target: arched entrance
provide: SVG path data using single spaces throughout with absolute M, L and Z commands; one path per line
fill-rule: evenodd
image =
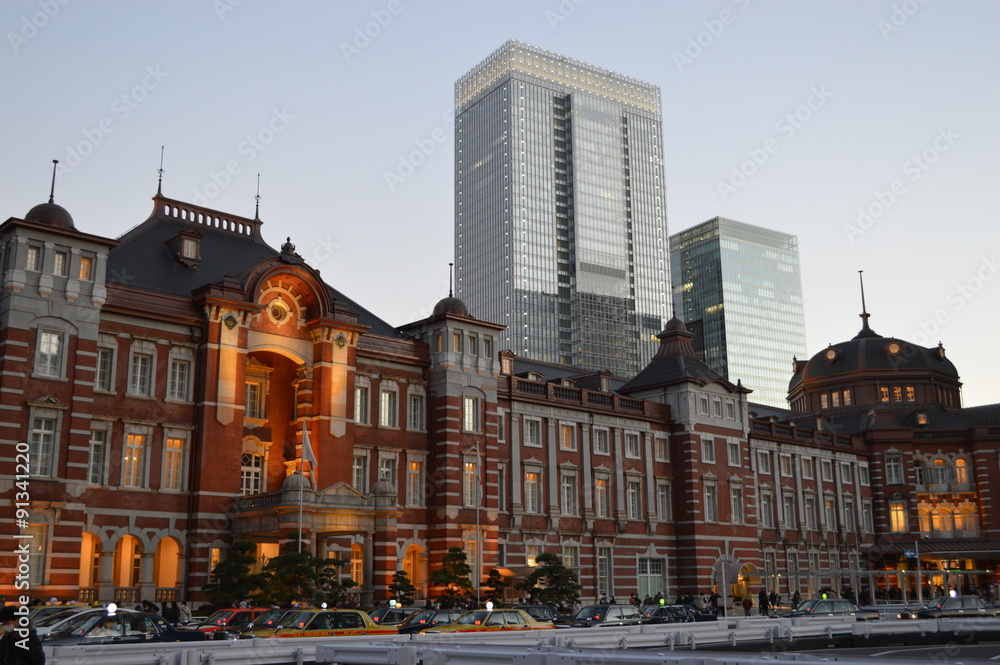
M 404 556 L 403 565 L 403 569 L 411 583 L 417 589 L 415 597 L 419 600 L 427 599 L 428 587 L 428 562 L 423 550 L 419 545 L 412 545 L 407 548 Z
M 97 588 L 100 580 L 100 564 L 101 546 L 98 538 L 94 533 L 83 532 L 81 538 L 78 586 L 78 601 L 88 603 L 98 600 Z
M 112 580 L 114 587 L 114 599 L 119 605 L 134 606 L 139 600 L 139 586 L 141 578 L 141 563 L 143 552 L 143 547 L 141 543 L 136 537 L 129 535 L 123 535 L 119 540 L 115 550 L 112 574 Z
M 181 578 L 180 565 L 181 567 L 180 545 L 177 540 L 172 537 L 164 537 L 157 546 L 154 559 L 155 602 L 159 603 L 178 600 L 179 582 Z

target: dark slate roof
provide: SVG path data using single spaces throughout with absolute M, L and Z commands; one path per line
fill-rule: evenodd
M 154 210 L 150 217 L 119 238 L 119 245 L 108 253 L 107 282 L 188 298 L 200 288 L 232 277 L 242 282 L 259 263 L 280 257 L 282 253 L 268 245 L 262 238 L 260 231 L 263 222 L 207 209 L 159 196 L 154 197 Z M 392 326 L 334 288 L 327 285 L 332 298 L 345 303 L 350 310 L 358 315 L 358 323 L 370 328 L 372 333 L 393 338 L 405 337 Z M 200 242 L 200 260 L 195 268 L 184 266 L 176 260 L 167 244 L 181 232 L 197 232 Z M 225 225 L 217 227 L 214 223 L 216 219 L 225 221 Z M 181 209 L 185 214 L 183 218 L 176 211 Z
M 879 372 L 934 372 L 958 380 L 958 371 L 946 356 L 942 346 L 929 349 L 897 338 L 881 336 L 868 327 L 867 315 L 862 315 L 864 325 L 861 331 L 851 340 L 831 345 L 813 356 L 790 378 L 789 393 L 804 380 L 831 377 L 858 371 Z M 900 353 L 893 355 L 887 349 L 892 342 L 900 344 Z M 835 357 L 832 361 L 826 357 L 831 348 L 835 352 Z
M 541 375 L 542 381 L 547 383 L 564 379 L 571 379 L 580 387 L 594 389 L 599 385 L 596 380 L 590 381 L 596 377 L 600 377 L 601 373 L 590 370 L 582 370 L 574 366 L 543 362 L 515 356 L 513 360 L 513 373 L 517 376 L 524 376 L 531 372 L 536 372 Z M 611 375 L 611 390 L 615 392 L 628 381 L 628 379 Z
M 959 415 L 975 426 L 1000 426 L 1000 403 L 963 408 L 956 411 Z
M 713 382 L 717 382 L 725 386 L 731 391 L 750 391 L 740 386 L 735 386 L 704 363 L 695 352 L 691 341 L 695 335 L 687 331 L 683 323 L 675 317 L 668 322 L 663 332 L 658 335 L 660 347 L 652 361 L 619 391 L 626 394 L 648 389 L 662 387 L 678 383 L 693 382 L 704 385 Z

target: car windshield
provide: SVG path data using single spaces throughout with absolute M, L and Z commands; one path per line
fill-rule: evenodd
M 797 611 L 803 611 L 807 612 L 812 611 L 815 606 L 819 601 L 817 600 L 807 600 L 798 606 Z
M 593 620 L 599 620 L 604 617 L 606 610 L 605 606 L 598 605 L 596 606 L 588 606 L 580 609 L 575 616 L 576 619 Z
M 482 625 L 487 616 L 491 613 L 486 610 L 475 610 L 467 613 L 458 619 L 455 623 L 466 625 Z
M 434 617 L 435 610 L 424 610 L 412 614 L 403 621 L 400 625 L 411 625 L 415 624 L 426 623 Z
M 80 612 L 80 610 L 72 609 L 67 609 L 56 613 L 47 615 L 35 621 L 35 627 L 44 627 L 51 626 L 64 620 Z
M 88 612 L 82 613 L 77 617 L 71 619 L 64 624 L 58 627 L 58 630 L 49 635 L 82 635 L 88 632 L 97 623 L 114 616 L 102 611 L 97 612 Z
M 283 609 L 273 609 L 259 616 L 249 625 L 262 628 L 268 627 L 272 627 L 278 623 L 281 617 L 290 611 Z
M 204 621 L 203 625 L 225 625 L 230 616 L 232 616 L 233 612 L 232 610 L 218 610 L 210 616 Z
M 301 611 L 282 620 L 281 625 L 285 628 L 302 628 L 306 626 L 315 614 L 315 612 L 305 611 Z

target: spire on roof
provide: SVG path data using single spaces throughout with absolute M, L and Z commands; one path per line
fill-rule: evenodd
M 54 189 L 56 178 L 58 160 L 53 160 L 53 169 L 51 185 L 50 190 L 50 196 L 48 201 L 49 205 L 54 203 Z
M 255 197 L 255 221 L 260 221 L 259 214 L 259 202 L 261 197 L 259 193 L 260 189 L 260 172 L 257 175 L 257 189 Z
M 158 175 L 158 186 L 157 195 L 160 196 L 162 195 L 162 178 L 164 171 L 163 166 L 164 152 L 165 146 L 161 145 L 161 156 L 160 165 L 157 171 Z
M 854 339 L 857 339 L 865 337 L 881 337 L 869 327 L 868 320 L 870 316 L 866 309 L 863 280 L 863 270 L 859 270 L 859 276 L 861 292 L 862 308 L 862 312 L 860 315 L 863 321 L 863 325 L 861 331 L 856 335 Z
M 453 297 L 453 262 L 449 262 L 449 292 L 448 296 L 449 298 Z

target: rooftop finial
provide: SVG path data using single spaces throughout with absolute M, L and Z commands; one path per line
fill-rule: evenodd
M 165 146 L 161 145 L 161 156 L 160 165 L 157 171 L 158 175 L 158 188 L 157 195 L 162 195 L 162 178 L 164 171 L 163 167 L 164 151 Z
M 856 339 L 860 337 L 880 337 L 869 327 L 868 320 L 870 315 L 867 311 L 865 302 L 863 278 L 863 270 L 858 270 L 861 290 L 862 308 L 862 312 L 860 315 L 863 321 L 863 326 L 861 330 L 855 338 Z
M 53 170 L 49 201 L 48 200 L 49 205 L 54 203 L 54 189 L 56 178 L 58 160 L 53 160 Z
M 259 193 L 260 189 L 260 172 L 257 175 L 257 189 L 256 194 L 254 198 L 256 203 L 255 208 L 255 221 L 259 221 L 259 202 L 261 197 Z
M 449 298 L 453 297 L 453 262 L 449 262 Z

